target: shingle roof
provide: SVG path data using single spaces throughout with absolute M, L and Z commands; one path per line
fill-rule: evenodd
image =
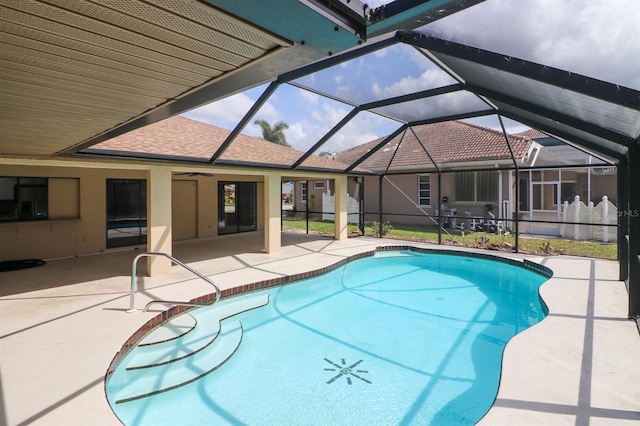
M 180 116 L 175 116 L 164 120 L 151 124 L 93 146 L 91 149 L 115 151 L 125 153 L 149 153 L 169 156 L 190 157 L 202 159 L 209 159 L 229 136 L 230 131 L 219 127 Z M 235 140 L 231 143 L 220 158 L 221 162 L 239 162 L 269 165 L 290 166 L 302 156 L 303 152 L 267 141 L 262 139 L 239 134 Z M 302 164 L 307 167 L 331 170 L 344 170 L 348 165 L 339 163 L 336 159 L 316 156 L 311 156 Z
M 503 134 L 491 129 L 458 121 L 450 121 L 411 127 L 413 131 L 409 130 L 399 135 L 370 157 L 361 164 L 362 168 L 373 170 L 385 169 L 391 160 L 391 168 L 432 165 L 431 157 L 437 164 L 458 163 L 481 161 L 511 160 L 511 155 Z M 336 159 L 341 162 L 351 164 L 372 149 L 384 139 L 381 138 L 336 154 Z M 532 143 L 531 139 L 519 136 L 510 135 L 509 139 L 514 155 L 517 159 L 522 159 Z

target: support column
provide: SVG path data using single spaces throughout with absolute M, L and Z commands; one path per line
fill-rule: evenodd
M 280 251 L 281 247 L 281 236 L 282 190 L 281 175 L 276 173 L 269 173 L 264 176 L 264 214 L 265 220 L 264 243 L 264 248 L 266 253 L 275 253 Z
M 633 190 L 631 188 L 631 183 L 636 184 L 640 181 L 640 147 L 636 145 L 629 149 L 628 178 L 629 185 L 628 210 L 621 213 L 626 214 L 628 218 L 629 244 L 629 260 L 628 281 L 629 303 L 629 317 L 640 318 L 640 196 L 633 196 Z
M 335 221 L 335 240 L 346 240 L 348 237 L 348 201 L 347 176 L 345 175 L 335 178 L 335 192 L 334 196 L 335 214 L 334 213 Z
M 147 251 L 152 252 L 160 252 L 172 255 L 172 216 L 171 207 L 172 173 L 170 168 L 164 167 L 151 167 L 147 173 Z M 171 260 L 163 256 L 147 257 L 147 268 L 149 276 L 165 275 L 170 273 L 171 269 Z

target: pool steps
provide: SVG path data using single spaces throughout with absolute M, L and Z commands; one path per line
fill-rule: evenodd
M 116 404 L 136 400 L 171 390 L 196 381 L 214 371 L 230 359 L 240 346 L 243 335 L 242 323 L 233 316 L 267 305 L 269 301 L 268 294 L 250 297 L 242 297 L 198 312 L 197 319 L 188 313 L 177 317 L 159 327 L 143 339 L 139 343 L 123 361 L 120 374 L 114 375 L 110 378 L 109 387 L 113 390 Z
M 159 328 L 145 337 L 139 342 L 138 346 L 147 346 L 156 344 L 178 338 L 194 330 L 197 323 L 196 319 L 190 315 L 180 315 L 171 320 L 164 326 Z
M 221 330 L 222 323 L 220 319 L 212 318 L 207 319 L 199 318 L 197 322 L 191 315 L 186 314 L 181 316 L 193 318 L 194 325 L 190 333 L 185 334 L 181 337 L 143 346 L 141 342 L 135 354 L 131 361 L 123 365 L 127 370 L 131 370 L 154 367 L 178 361 L 187 357 L 192 356 L 213 344 L 218 337 Z M 161 344 L 172 340 L 178 340 L 171 343 L 171 349 L 168 348 L 168 343 L 165 345 Z M 162 329 L 171 327 L 170 323 L 159 328 L 158 331 Z M 196 326 L 200 323 L 200 327 Z
M 414 257 L 418 254 L 409 250 L 404 250 L 406 251 L 380 251 L 376 252 L 373 256 L 375 258 L 388 258 L 409 257 Z

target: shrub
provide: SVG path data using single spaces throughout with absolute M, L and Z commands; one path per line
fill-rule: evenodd
M 383 236 L 393 229 L 393 226 L 387 221 L 382 223 L 382 227 L 381 227 L 379 222 L 375 221 L 374 220 L 372 224 L 373 232 L 374 236 L 379 236 L 377 237 Z

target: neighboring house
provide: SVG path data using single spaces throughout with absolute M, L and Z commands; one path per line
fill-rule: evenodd
M 308 167 L 293 171 L 274 170 L 274 165 L 291 165 L 305 153 L 260 139 L 240 134 L 214 165 L 206 163 L 231 133 L 227 130 L 187 118 L 176 116 L 135 130 L 87 149 L 83 158 L 53 161 L 30 159 L 5 160 L 0 181 L 0 260 L 27 258 L 51 258 L 95 253 L 118 247 L 145 245 L 154 232 L 171 247 L 171 241 L 213 237 L 218 235 L 267 229 L 267 217 L 280 217 L 281 182 L 296 179 L 321 179 L 325 182 L 347 178 L 334 172 L 347 166 L 332 159 L 310 156 L 303 164 Z M 157 160 L 131 161 L 120 156 L 135 157 L 136 153 L 153 153 Z M 190 164 L 171 162 L 175 158 L 190 160 Z M 275 218 L 271 223 L 281 222 Z
M 531 131 L 509 136 L 510 148 L 502 132 L 459 121 L 413 126 L 412 130 L 399 135 L 363 162 L 360 167 L 379 173 L 386 173 L 386 177 L 364 177 L 364 201 L 365 221 L 379 220 L 378 213 L 382 199 L 381 209 L 385 214 L 383 220 L 397 223 L 436 224 L 432 218 L 440 212 L 445 218 L 441 223 L 448 227 L 475 229 L 477 224 L 485 220 L 503 221 L 503 225 L 513 227 L 516 195 L 515 183 L 519 181 L 520 219 L 561 221 L 562 201 L 579 193 L 587 199 L 593 199 L 610 192 L 615 193 L 615 176 L 608 176 L 609 168 L 592 169 L 590 175 L 587 169 L 560 169 L 559 166 L 594 164 L 595 159 L 540 132 Z M 352 163 L 378 145 L 382 138 L 336 154 L 335 159 L 343 163 Z M 551 224 L 521 222 L 520 231 L 547 234 L 560 234 L 559 225 Z M 503 168 L 512 168 L 548 165 L 550 170 L 521 171 L 517 180 L 514 170 L 499 170 Z M 543 176 L 546 181 L 543 187 L 538 180 Z M 377 192 L 382 184 L 382 196 Z
M 571 222 L 575 218 L 565 218 L 564 202 L 573 203 L 578 195 L 580 201 L 587 205 L 591 202 L 597 206 L 606 197 L 612 204 L 617 205 L 617 172 L 615 166 L 611 166 L 591 154 L 577 149 L 534 129 L 516 135 L 530 138 L 539 145 L 524 165 L 526 167 L 543 167 L 539 170 L 527 170 L 519 172 L 519 188 L 520 212 L 519 217 L 533 222 L 522 222 L 521 231 L 537 234 L 557 235 L 561 233 L 561 225 L 551 222 L 560 222 L 564 220 Z M 583 167 L 589 164 L 593 167 Z
M 294 185 L 292 181 L 285 181 L 287 182 L 282 182 L 282 195 L 283 203 L 291 203 L 293 200 L 293 193 L 292 193 Z
M 295 208 L 298 212 L 305 212 L 308 210 L 310 213 L 310 217 L 316 217 L 322 213 L 322 196 L 328 191 L 333 192 L 333 183 L 329 180 L 316 180 L 312 181 L 302 180 L 294 181 L 295 186 L 293 199 Z
M 386 178 L 364 177 L 364 197 L 365 220 L 378 220 L 377 214 L 381 200 L 385 221 L 421 224 L 434 224 L 433 218 L 441 210 L 443 216 L 453 217 L 442 222 L 448 227 L 465 225 L 468 230 L 479 218 L 510 217 L 513 200 L 513 174 L 507 170 L 476 170 L 482 168 L 497 169 L 514 166 L 514 160 L 519 164 L 525 162 L 537 144 L 530 139 L 517 136 L 509 136 L 513 157 L 503 134 L 494 130 L 458 121 L 417 126 L 392 140 L 362 163 L 361 167 L 378 173 L 387 172 Z M 382 138 L 339 153 L 335 157 L 337 161 L 350 164 L 382 142 Z M 377 194 L 382 184 L 382 198 Z M 459 172 L 451 173 L 454 168 Z

